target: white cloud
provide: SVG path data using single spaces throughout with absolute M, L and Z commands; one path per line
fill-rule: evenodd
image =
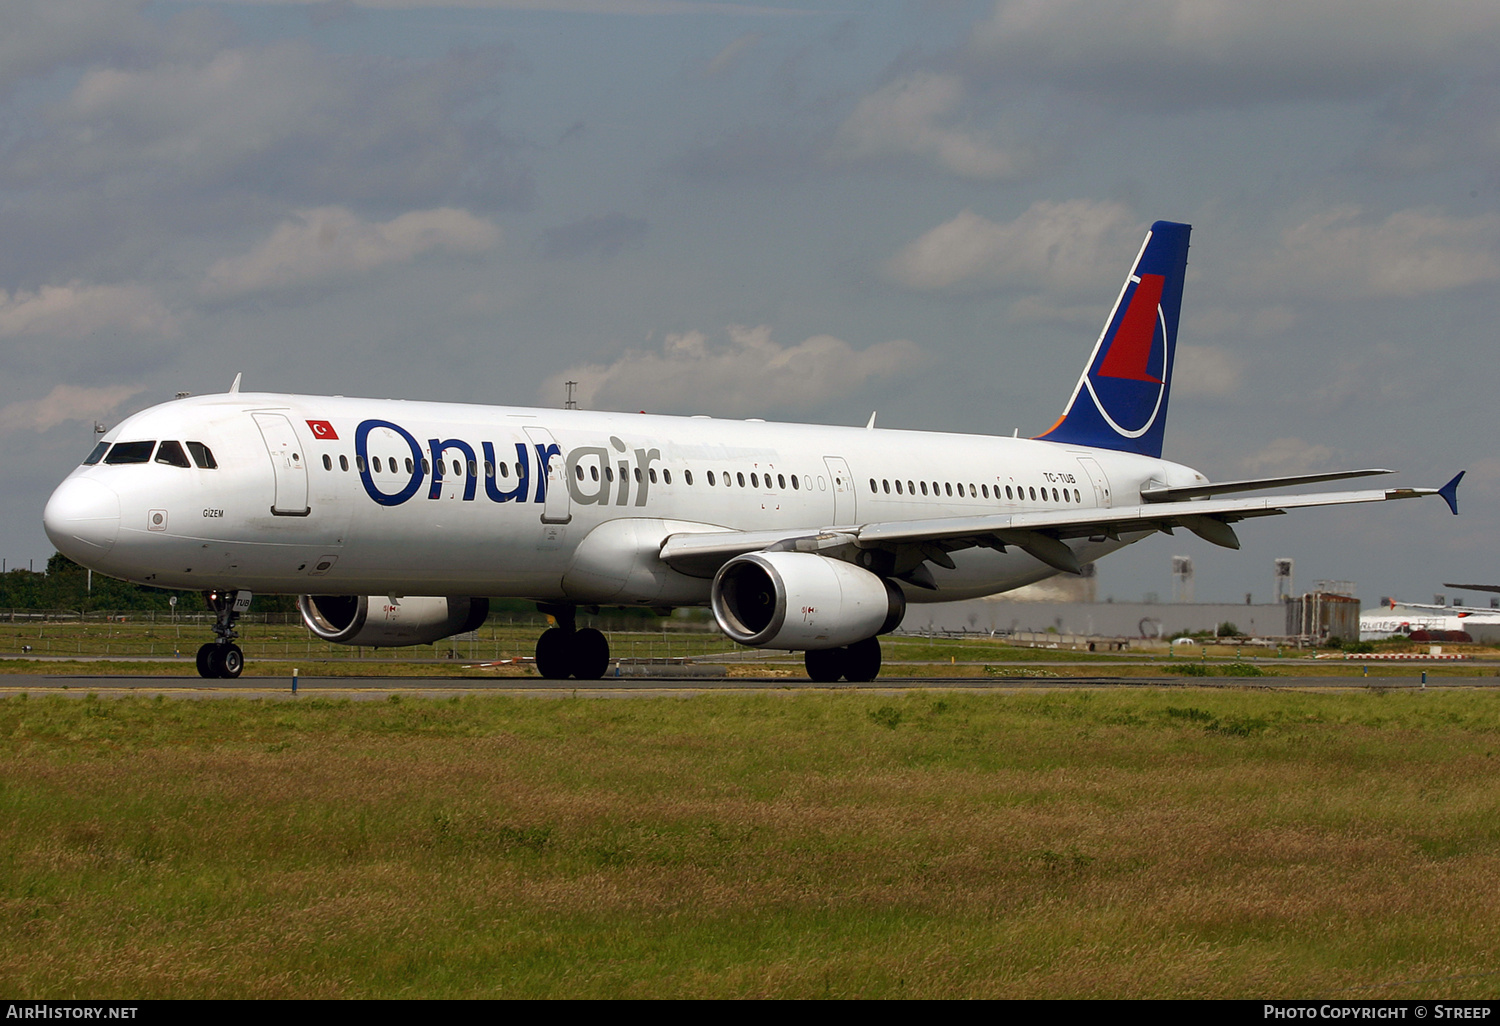
M 974 293 L 1004 290 L 1040 290 L 1073 294 L 1099 289 L 1099 282 L 1116 275 L 1121 281 L 1144 236 L 1144 227 L 1123 204 L 1105 201 L 1073 200 L 1060 203 L 1038 201 L 1012 222 L 998 223 L 968 209 L 907 245 L 886 263 L 886 273 L 897 283 L 920 292 Z
M 51 109 L 52 131 L 17 144 L 8 174 L 36 186 L 106 181 L 119 202 L 139 194 L 161 198 L 168 216 L 208 192 L 222 198 L 264 196 L 307 205 L 372 200 L 415 207 L 443 199 L 471 206 L 492 206 L 529 199 L 531 184 L 520 151 L 498 130 L 491 107 L 474 101 L 495 96 L 510 61 L 502 48 L 476 48 L 431 61 L 336 57 L 318 51 L 308 41 L 294 40 L 259 46 L 228 47 L 148 65 L 96 66 L 84 71 L 69 96 Z
M 814 336 L 797 345 L 786 348 L 771 340 L 769 326 L 730 326 L 727 345 L 711 343 L 707 335 L 696 330 L 667 336 L 658 352 L 629 350 L 609 365 L 592 364 L 574 367 L 543 382 L 541 394 L 550 397 L 562 394 L 564 380 L 578 381 L 577 399 L 583 407 L 599 409 L 646 409 L 652 412 L 710 413 L 721 416 L 746 416 L 778 409 L 812 410 L 856 390 L 872 379 L 888 378 L 918 363 L 922 351 L 911 341 L 895 340 L 858 350 L 841 339 L 825 335 Z
M 1173 375 L 1173 395 L 1181 397 L 1195 397 L 1218 398 L 1235 394 L 1241 386 L 1244 366 L 1243 360 L 1233 352 L 1219 347 L 1190 345 L 1179 343 L 1176 348 L 1177 363 Z
M 0 338 L 30 334 L 41 334 L 81 339 L 105 329 L 119 329 L 141 334 L 172 335 L 176 330 L 176 320 L 148 287 L 134 285 L 85 285 L 79 281 L 60 286 L 44 286 L 33 292 L 18 291 L 8 295 L 0 289 Z
M 1254 277 L 1265 290 L 1290 289 L 1319 296 L 1407 298 L 1500 281 L 1500 214 L 1454 218 L 1429 207 L 1397 211 L 1378 223 L 1365 217 L 1357 206 L 1344 205 L 1320 213 L 1282 232 L 1280 251 L 1260 263 Z
M 0 408 L 0 434 L 20 430 L 41 432 L 69 421 L 88 422 L 110 413 L 122 403 L 144 390 L 142 386 L 116 385 L 93 388 L 58 384 L 47 396 L 37 399 L 14 402 Z
M 1402 0 L 1267 0 L 1258 4 L 1229 0 L 997 0 L 993 15 L 977 27 L 970 41 L 971 55 L 1001 74 L 1091 91 L 1122 103 L 1166 106 L 1366 95 L 1414 75 L 1445 72 L 1456 67 L 1486 68 L 1500 42 L 1500 6 L 1486 0 L 1434 0 L 1420 4 Z
M 1335 456 L 1334 450 L 1323 444 L 1308 443 L 1299 438 L 1285 437 L 1274 440 L 1253 453 L 1244 456 L 1239 462 L 1243 472 L 1253 476 L 1273 476 L 1315 472 L 1326 470 Z
M 277 227 L 269 238 L 245 255 L 218 260 L 207 272 L 204 288 L 211 295 L 236 295 L 306 284 L 318 280 L 352 275 L 389 264 L 408 262 L 424 254 L 437 251 L 474 256 L 496 246 L 500 233 L 492 222 L 459 209 L 447 208 L 409 212 L 386 222 L 366 222 L 344 207 L 324 207 L 297 212 L 293 219 Z
M 916 156 L 934 159 L 942 168 L 961 178 L 982 181 L 1016 178 L 1035 158 L 1029 149 L 1001 147 L 988 133 L 956 125 L 964 95 L 963 82 L 955 76 L 922 71 L 895 80 L 862 99 L 837 132 L 831 150 L 835 157 L 851 160 L 900 156 Z

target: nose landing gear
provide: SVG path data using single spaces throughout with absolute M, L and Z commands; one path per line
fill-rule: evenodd
M 244 590 L 206 591 L 203 598 L 216 615 L 216 621 L 212 627 L 216 640 L 200 647 L 196 656 L 197 669 L 200 677 L 211 679 L 234 679 L 240 676 L 244 666 L 244 655 L 240 647 L 234 643 L 238 635 L 234 625 L 239 616 L 249 609 L 253 593 Z

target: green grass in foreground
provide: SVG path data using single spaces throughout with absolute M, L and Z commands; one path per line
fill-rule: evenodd
M 484 697 L 376 702 L 0 699 L 0 992 L 26 997 L 1159 996 L 1493 997 L 1500 935 L 1500 799 L 1493 784 L 1500 744 L 1500 696 L 1485 692 L 1312 694 L 1184 689 L 1004 695 L 724 695 L 623 701 Z

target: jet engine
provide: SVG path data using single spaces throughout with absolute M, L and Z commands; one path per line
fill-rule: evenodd
M 408 596 L 397 599 L 387 596 L 328 596 L 301 595 L 297 603 L 307 627 L 320 638 L 337 644 L 382 647 L 397 647 L 432 643 L 447 637 L 477 629 L 488 617 L 489 603 L 487 598 Z
M 721 567 L 712 585 L 711 606 L 719 626 L 731 639 L 748 646 L 800 650 L 838 649 L 895 629 L 904 617 L 906 602 L 903 592 L 889 581 L 853 564 L 811 553 L 777 551 L 749 553 L 734 558 Z

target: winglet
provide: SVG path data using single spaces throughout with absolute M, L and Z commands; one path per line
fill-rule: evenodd
M 1458 515 L 1457 502 L 1457 487 L 1466 472 L 1461 470 L 1456 476 L 1438 490 L 1438 494 L 1447 502 L 1453 515 Z

